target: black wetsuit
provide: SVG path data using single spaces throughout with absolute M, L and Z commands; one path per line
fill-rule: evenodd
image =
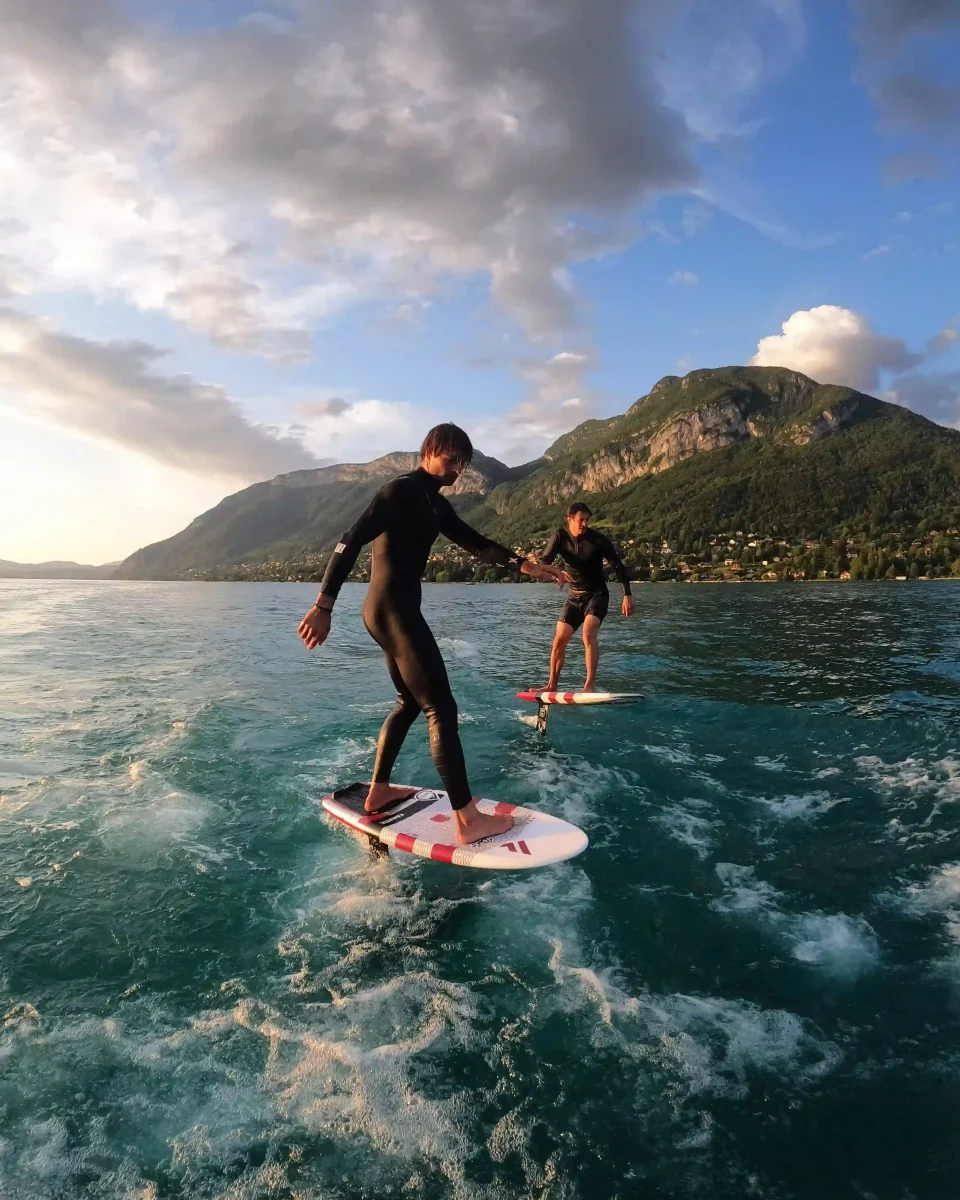
M 443 481 L 420 468 L 386 483 L 338 545 L 328 563 L 319 594 L 335 598 L 364 545 L 372 542 L 371 579 L 362 610 L 364 626 L 384 651 L 389 673 L 399 695 L 380 732 L 373 782 L 388 782 L 397 756 L 411 725 L 422 710 L 427 718 L 432 756 L 454 809 L 465 807 L 471 797 L 457 724 L 457 709 L 442 656 L 421 611 L 421 579 L 432 544 L 440 533 L 487 563 L 504 566 L 520 561 L 511 551 L 473 530 L 456 513 L 449 501 L 439 493 Z
M 615 547 L 605 535 L 589 528 L 577 539 L 565 527 L 555 530 L 540 561 L 549 564 L 559 555 L 563 558 L 573 579 L 568 599 L 564 605 L 558 620 L 572 626 L 574 630 L 580 627 L 588 615 L 596 616 L 601 622 L 608 613 L 609 595 L 603 563 L 605 559 L 612 565 L 623 588 L 625 597 L 631 595 L 629 575 Z

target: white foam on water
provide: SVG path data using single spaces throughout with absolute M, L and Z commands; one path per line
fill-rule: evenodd
M 716 818 L 703 815 L 704 811 L 714 811 L 707 802 L 694 798 L 689 798 L 676 804 L 663 806 L 655 819 L 657 823 L 667 830 L 670 837 L 688 847 L 702 860 L 708 857 L 716 843 L 716 833 L 721 823 Z
M 473 659 L 480 657 L 480 647 L 476 644 L 464 639 L 445 637 L 441 637 L 436 640 L 439 647 L 452 650 L 456 657 L 462 659 Z
M 817 791 L 809 793 L 791 794 L 774 797 L 753 797 L 755 802 L 764 806 L 777 818 L 784 821 L 803 820 L 810 820 L 827 812 L 838 805 L 846 802 L 846 798 L 832 796 L 826 791 Z
M 377 745 L 375 737 L 357 738 L 340 738 L 319 758 L 306 760 L 302 763 L 303 771 L 296 778 L 303 788 L 305 794 L 316 799 L 323 793 L 343 787 L 349 775 L 350 781 L 368 779 L 373 765 Z M 387 710 L 381 706 L 380 710 L 385 716 Z
M 786 939 L 792 943 L 791 953 L 797 960 L 823 969 L 837 977 L 855 978 L 874 968 L 880 962 L 879 942 L 873 929 L 864 918 L 837 914 L 812 913 L 787 919 Z
M 885 763 L 879 756 L 867 755 L 855 759 L 856 764 L 883 799 L 885 808 L 891 813 L 886 827 L 887 835 L 902 846 L 909 847 L 936 842 L 952 844 L 955 825 L 955 806 L 960 799 L 960 762 L 950 756 L 930 762 L 913 756 L 891 764 Z
M 729 795 L 729 789 L 723 783 L 707 772 L 703 771 L 694 771 L 689 773 L 688 778 L 699 782 L 710 788 L 713 791 L 722 795 Z
M 697 759 L 688 749 L 659 745 L 644 745 L 641 749 L 661 760 L 676 765 L 691 766 L 696 765 Z
M 658 1034 L 664 1052 L 685 1067 L 691 1091 L 711 1091 L 720 1095 L 745 1096 L 749 1078 L 753 1073 L 787 1074 L 811 1079 L 828 1073 L 839 1061 L 839 1051 L 830 1043 L 807 1031 L 801 1018 L 785 1010 L 761 1008 L 749 1002 L 678 994 L 651 1000 L 646 1021 L 649 1030 Z
M 518 1158 L 524 1181 L 524 1195 L 529 1196 L 548 1197 L 552 1200 L 575 1200 L 581 1193 L 575 1180 L 560 1177 L 559 1171 L 560 1151 L 554 1151 L 541 1166 L 536 1159 L 530 1145 L 537 1122 L 536 1115 L 530 1111 L 530 1103 L 523 1102 L 503 1115 L 494 1127 L 486 1143 L 491 1160 L 502 1165 L 512 1156 Z M 490 1197 L 515 1194 L 512 1190 L 508 1193 L 499 1188 Z
M 218 1170 L 250 1140 L 246 1131 L 261 1121 L 265 1112 L 256 1078 L 249 1069 L 204 1051 L 199 1055 L 184 1054 L 183 1036 L 158 1027 L 158 1011 L 142 1005 L 132 1026 L 115 1019 L 62 1019 L 46 1028 L 40 1021 L 15 1049 L 23 1061 L 7 1062 L 7 1070 L 19 1073 L 23 1098 L 20 1113 L 8 1122 L 9 1141 L 3 1149 L 2 1170 L 6 1182 L 16 1182 L 21 1189 L 10 1196 L 37 1198 L 83 1195 L 103 1200 L 126 1200 L 156 1196 L 134 1162 L 118 1147 L 108 1111 L 73 1104 L 74 1071 L 80 1063 L 95 1076 L 107 1069 L 111 1075 L 109 1100 L 143 1125 L 144 1136 L 166 1160 L 171 1147 L 177 1167 L 177 1140 L 184 1128 L 196 1130 L 205 1138 Z M 36 1120 L 36 1110 L 50 1112 L 49 1096 L 62 1091 L 63 1100 L 46 1119 Z M 188 1187 L 183 1195 L 214 1194 Z M 79 1177 L 97 1181 L 81 1189 Z M 69 1114 L 70 1135 L 60 1110 Z
M 169 791 L 144 801 L 111 806 L 104 812 L 98 824 L 98 834 L 106 844 L 136 856 L 140 853 L 152 857 L 158 848 L 171 843 L 189 842 L 210 816 L 210 806 L 197 798 L 178 791 Z
M 715 911 L 741 914 L 773 911 L 777 909 L 777 902 L 781 894 L 769 884 L 757 879 L 754 868 L 730 863 L 723 862 L 715 864 L 715 872 L 725 890 L 724 896 L 713 900 L 709 906 Z
M 613 793 L 618 811 L 624 805 L 634 805 L 646 795 L 629 774 L 618 769 L 590 762 L 579 757 L 567 756 L 548 750 L 521 760 L 523 782 L 535 793 L 537 798 L 525 801 L 530 807 L 543 809 L 585 829 L 593 843 L 602 844 L 601 829 L 615 836 L 614 815 L 603 815 L 598 799 Z
M 362 924 L 370 929 L 395 927 L 400 922 L 402 923 L 409 909 L 409 899 L 401 895 L 379 892 L 371 892 L 359 887 L 346 889 L 337 899 L 332 908 L 328 910 L 333 917 L 345 919 L 352 923 Z
M 16 1003 L 9 1006 L 0 1018 L 0 1064 L 12 1054 L 18 1041 L 36 1036 L 40 1026 L 40 1014 L 31 1003 Z
M 859 756 L 853 761 L 872 782 L 886 792 L 917 795 L 931 793 L 942 803 L 954 803 L 960 800 L 960 761 L 947 757 L 931 763 L 912 756 L 892 764 L 884 763 L 880 756 Z
M 761 1008 L 747 1001 L 687 995 L 643 992 L 634 997 L 617 984 L 615 970 L 565 966 L 563 946 L 554 946 L 550 964 L 559 984 L 574 992 L 567 1002 L 589 1007 L 607 1033 L 594 1044 L 610 1044 L 611 1034 L 627 1060 L 642 1063 L 667 1076 L 678 1100 L 706 1092 L 734 1096 L 745 1096 L 750 1076 L 757 1073 L 813 1078 L 826 1073 L 839 1061 L 838 1049 L 806 1028 L 800 1017 L 785 1010 Z
M 472 1043 L 477 1035 L 476 1006 L 471 993 L 428 972 L 403 974 L 385 983 L 336 996 L 333 1003 L 302 1009 L 296 1022 L 244 1000 L 228 1012 L 212 1013 L 195 1027 L 198 1037 L 227 1038 L 230 1021 L 263 1039 L 267 1053 L 262 1083 L 283 1119 L 333 1140 L 343 1148 L 344 1168 L 355 1172 L 360 1158 L 365 1186 L 402 1182 L 418 1164 L 430 1164 L 445 1176 L 451 1197 L 472 1196 L 461 1166 L 471 1151 L 464 1130 L 467 1116 L 462 1095 L 434 1101 L 417 1088 L 416 1068 L 433 1054 L 447 1054 Z
M 934 969 L 947 976 L 960 987 L 960 863 L 945 864 L 932 872 L 926 881 L 907 885 L 899 891 L 879 893 L 877 897 L 879 903 L 896 909 L 910 917 L 925 917 L 942 914 L 943 920 L 942 930 L 947 946 L 947 955 L 933 963 Z
M 950 977 L 953 983 L 960 988 L 960 913 L 952 911 L 946 914 L 944 931 L 949 943 L 949 952 L 939 965 L 942 972 Z
M 783 772 L 786 768 L 786 762 L 785 755 L 780 755 L 773 758 L 761 755 L 754 758 L 754 765 L 762 769 L 774 772 Z
M 724 889 L 724 895 L 712 901 L 710 906 L 714 911 L 749 919 L 785 945 L 795 959 L 837 979 L 853 979 L 876 967 L 880 958 L 879 941 L 875 932 L 863 917 L 818 912 L 801 914 L 784 913 L 779 906 L 784 894 L 757 878 L 753 867 L 729 863 L 717 863 L 715 871 Z
M 839 1051 L 791 1012 L 765 1009 L 744 1000 L 657 993 L 643 989 L 632 995 L 617 964 L 596 964 L 582 948 L 579 925 L 593 903 L 588 881 L 571 875 L 566 881 L 536 880 L 513 881 L 498 893 L 501 907 L 506 900 L 525 914 L 524 930 L 528 939 L 544 942 L 548 968 L 556 984 L 552 992 L 541 987 L 521 1021 L 536 1028 L 550 1021 L 556 1009 L 579 1020 L 582 1035 L 596 1051 L 617 1056 L 618 1071 L 637 1075 L 637 1120 L 644 1122 L 647 1114 L 668 1104 L 675 1146 L 690 1149 L 705 1147 L 712 1137 L 712 1125 L 695 1100 L 705 1093 L 743 1097 L 753 1075 L 790 1076 L 801 1083 L 830 1071 L 839 1059 Z M 523 1149 L 526 1134 L 520 1111 L 514 1113 L 496 1142 L 503 1153 L 510 1147 L 521 1155 L 530 1195 L 539 1176 L 527 1164 Z
M 960 906 L 960 863 L 944 865 L 933 873 L 925 883 L 909 885 L 900 895 L 888 897 L 914 913 L 924 913 L 945 911 Z

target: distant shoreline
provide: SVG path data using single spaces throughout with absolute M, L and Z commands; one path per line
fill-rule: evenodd
M 960 583 L 960 577 L 954 576 L 883 579 L 850 579 L 826 578 L 804 579 L 789 578 L 779 579 L 741 579 L 733 578 L 699 579 L 631 580 L 631 587 L 700 585 L 707 586 L 727 585 L 744 586 L 798 585 L 809 584 L 878 585 L 932 583 Z M 211 585 L 220 584 L 317 586 L 317 581 L 286 579 L 119 579 L 101 576 L 20 575 L 0 576 L 0 583 L 15 582 L 55 582 L 62 583 L 95 582 L 113 584 L 137 583 L 144 584 L 190 584 Z M 476 586 L 480 587 L 513 586 L 537 586 L 516 580 L 484 581 L 423 581 L 421 586 Z M 368 580 L 349 580 L 348 582 L 366 587 Z M 620 586 L 615 583 L 610 586 L 615 590 Z

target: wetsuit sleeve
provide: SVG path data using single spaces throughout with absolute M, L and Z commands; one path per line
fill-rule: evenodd
M 548 565 L 552 563 L 560 551 L 561 530 L 556 530 L 551 537 L 543 554 L 538 556 L 540 562 Z
M 604 558 L 613 566 L 618 580 L 622 585 L 625 597 L 631 595 L 631 588 L 629 574 L 613 543 L 604 535 L 600 543 Z
M 518 565 L 523 559 L 500 544 L 487 538 L 475 530 L 460 518 L 446 497 L 440 496 L 439 500 L 440 532 L 452 542 L 473 554 L 483 562 L 493 565 L 505 566 Z
M 393 481 L 379 491 L 352 527 L 342 535 L 328 562 L 321 585 L 319 596 L 336 597 L 354 566 L 362 548 L 386 531 L 397 487 Z

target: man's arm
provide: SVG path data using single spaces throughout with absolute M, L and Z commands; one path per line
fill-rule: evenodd
M 483 562 L 504 567 L 513 565 L 519 569 L 521 563 L 526 560 L 500 544 L 484 536 L 462 520 L 446 497 L 439 496 L 440 530 L 442 534 L 457 545 L 473 554 Z
M 321 585 L 317 607 L 332 608 L 340 589 L 352 570 L 363 547 L 384 532 L 387 526 L 389 514 L 396 491 L 396 481 L 392 481 L 379 491 L 352 527 L 342 535 L 328 562 Z M 326 603 L 321 604 L 325 597 Z
M 355 564 L 361 548 L 386 530 L 398 481 L 393 481 L 380 490 L 352 527 L 341 538 L 327 564 L 317 601 L 305 615 L 298 628 L 298 633 L 309 651 L 325 642 L 330 630 L 331 613 L 340 588 Z
M 553 581 L 560 587 L 565 580 L 562 573 L 555 568 L 537 563 L 513 552 L 476 531 L 460 518 L 446 498 L 440 496 L 440 531 L 451 541 L 475 555 L 483 562 L 504 567 L 513 565 L 522 573 L 538 581 Z
M 618 580 L 622 585 L 625 597 L 631 596 L 631 588 L 629 574 L 617 550 L 611 541 L 605 535 L 601 535 L 600 543 L 604 557 L 613 567 Z

